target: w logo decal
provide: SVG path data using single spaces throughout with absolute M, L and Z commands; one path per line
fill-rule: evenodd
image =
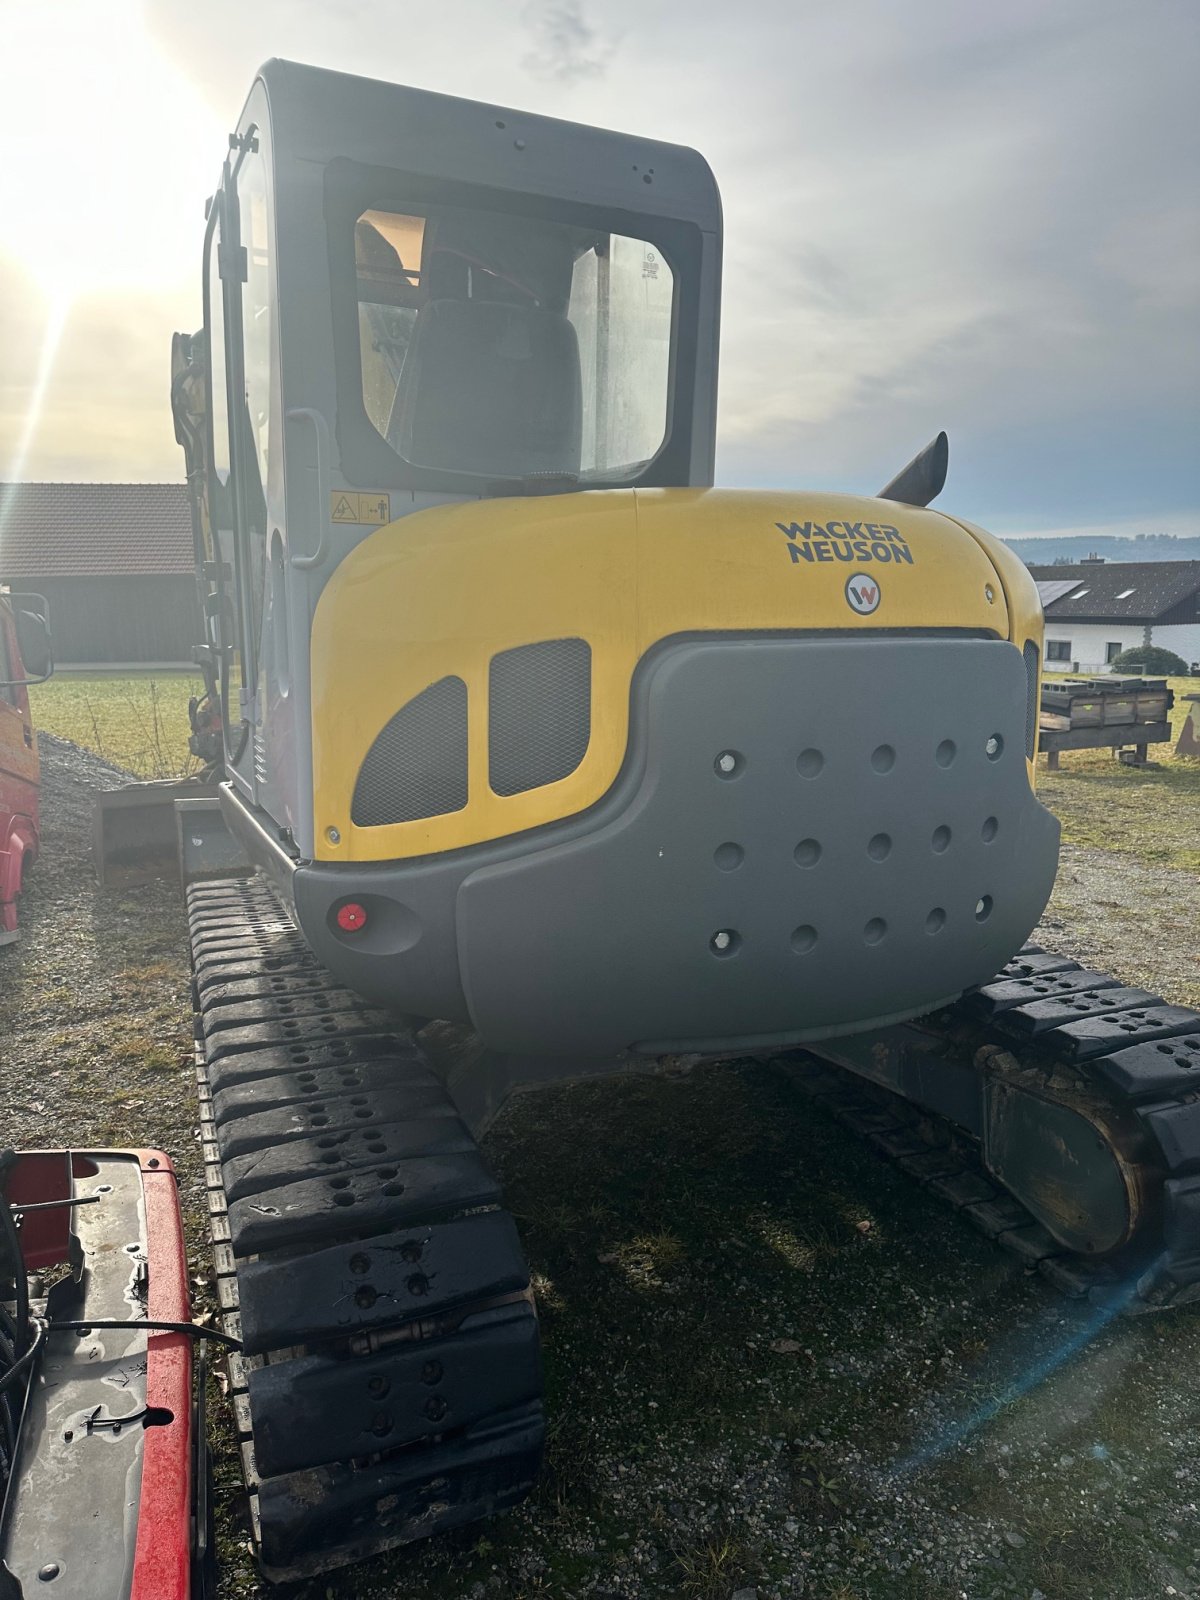
M 852 610 L 861 615 L 871 615 L 878 607 L 881 597 L 881 592 L 878 580 L 858 574 L 848 580 L 845 589 L 846 599 Z

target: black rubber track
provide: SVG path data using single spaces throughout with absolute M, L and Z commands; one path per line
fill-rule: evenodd
M 243 1339 L 243 1355 L 231 1357 L 231 1384 L 256 1542 L 268 1578 L 301 1578 L 490 1514 L 520 1501 L 537 1477 L 544 1433 L 537 1323 L 515 1226 L 468 1130 L 414 1040 L 321 971 L 262 879 L 191 886 L 187 899 L 193 960 L 198 1082 L 210 1217 L 225 1330 Z
M 1165 1001 L 1030 944 L 988 985 L 920 1025 L 944 1034 L 960 1055 L 974 1059 L 982 1048 L 1001 1049 L 1049 1078 L 1066 1069 L 1084 1087 L 1102 1091 L 1109 1104 L 1126 1108 L 1147 1137 L 1146 1177 L 1156 1211 L 1153 1229 L 1120 1268 L 1064 1250 L 1027 1209 L 985 1171 L 973 1142 L 956 1127 L 842 1067 L 801 1051 L 776 1058 L 814 1098 L 1006 1249 L 1037 1268 L 1052 1285 L 1070 1296 L 1112 1301 L 1128 1312 L 1157 1310 L 1200 1300 L 1200 1013 Z
M 231 1380 L 256 1540 L 266 1576 L 281 1579 L 310 1575 L 487 1515 L 520 1501 L 537 1478 L 544 1434 L 536 1321 L 516 1229 L 470 1135 L 417 1043 L 321 970 L 265 882 L 251 878 L 189 888 L 198 1080 L 211 1227 L 225 1330 L 244 1339 L 245 1354 L 231 1358 Z M 1151 1151 L 1160 1228 L 1135 1279 L 1062 1249 L 1028 1211 L 984 1171 L 968 1139 L 899 1096 L 800 1051 L 779 1058 L 813 1095 L 974 1224 L 1069 1296 L 1120 1297 L 1126 1309 L 1154 1309 L 1200 1298 L 1200 1015 L 1029 945 L 993 982 L 925 1023 L 977 1051 L 988 1045 L 1055 1071 L 1063 1064 L 1137 1116 Z

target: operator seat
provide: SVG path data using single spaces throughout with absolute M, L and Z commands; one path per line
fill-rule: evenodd
M 541 473 L 577 474 L 581 460 L 582 409 L 579 347 L 574 327 L 565 315 L 538 307 L 493 300 L 441 298 L 424 304 L 416 317 L 393 408 L 387 439 L 405 460 L 424 467 L 509 477 Z

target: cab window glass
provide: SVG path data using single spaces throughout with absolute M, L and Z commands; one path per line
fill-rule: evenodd
M 247 154 L 238 176 L 237 190 L 241 244 L 245 251 L 246 278 L 241 287 L 242 358 L 244 382 L 240 422 L 244 434 L 240 457 L 246 477 L 243 494 L 247 525 L 243 531 L 248 575 L 247 615 L 255 661 L 259 653 L 263 623 L 267 529 L 266 503 L 270 426 L 271 356 L 271 277 L 267 225 L 267 176 L 260 131 L 260 151 Z
M 247 423 L 251 448 L 248 466 L 256 473 L 263 493 L 267 482 L 271 359 L 271 301 L 267 227 L 266 169 L 261 155 L 249 155 L 243 164 L 238 183 L 241 241 L 246 253 L 247 278 L 242 287 L 242 326 Z
M 207 332 L 210 386 L 209 409 L 212 432 L 212 466 L 219 485 L 228 485 L 230 468 L 223 290 L 219 269 L 220 229 L 215 227 L 211 237 L 208 272 Z
M 416 466 L 507 479 L 545 477 L 584 482 L 618 481 L 635 474 L 660 450 L 668 430 L 675 277 L 658 247 L 646 241 L 567 224 L 457 209 L 424 214 L 367 210 L 356 219 L 355 246 L 363 407 L 376 431 L 404 461 Z

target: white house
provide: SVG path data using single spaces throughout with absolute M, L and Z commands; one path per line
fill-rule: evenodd
M 1046 672 L 1101 673 L 1122 650 L 1150 643 L 1173 651 L 1190 665 L 1200 664 L 1200 561 L 1112 562 L 1093 555 L 1074 565 L 1030 566 L 1045 612 L 1045 668 Z

